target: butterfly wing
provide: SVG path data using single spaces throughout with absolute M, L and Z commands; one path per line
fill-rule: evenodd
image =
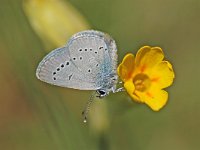
M 59 86 L 72 88 L 76 89 L 87 90 L 94 90 L 98 89 L 102 87 L 102 81 L 104 77 L 104 74 L 112 72 L 114 68 L 116 71 L 116 51 L 116 46 L 114 41 L 108 36 L 101 32 L 95 31 L 89 30 L 91 31 L 86 31 L 80 32 L 74 35 L 69 41 L 65 47 L 59 48 L 53 51 L 46 56 L 40 63 L 37 69 L 36 74 L 39 79 L 45 82 Z

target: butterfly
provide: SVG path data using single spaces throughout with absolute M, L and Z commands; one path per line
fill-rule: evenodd
M 85 30 L 87 31 L 82 31 L 75 34 L 71 37 L 65 46 L 58 48 L 47 54 L 39 64 L 37 68 L 36 73 L 37 78 L 43 81 L 54 85 L 81 90 L 95 90 L 98 98 L 102 98 L 106 96 L 111 92 L 115 93 L 123 90 L 123 88 L 115 88 L 118 82 L 117 67 L 117 47 L 115 41 L 109 35 L 99 31 L 91 30 Z M 92 95 L 89 100 L 87 106 L 83 112 L 85 120 L 86 122 L 87 114 L 91 102 L 93 99 L 94 95 Z

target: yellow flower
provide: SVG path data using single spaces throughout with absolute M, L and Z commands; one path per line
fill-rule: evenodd
M 136 57 L 135 58 L 133 54 L 127 54 L 124 58 L 122 62 L 118 67 L 118 73 L 120 77 L 124 83 L 124 86 L 128 93 L 135 101 L 147 104 L 150 107 L 155 111 L 157 111 L 163 107 L 166 103 L 168 99 L 168 93 L 162 88 L 165 88 L 171 85 L 173 81 L 175 75 L 171 64 L 167 61 L 163 61 L 164 55 L 162 49 L 159 47 L 155 47 L 145 46 L 141 48 L 140 48 L 136 55 Z

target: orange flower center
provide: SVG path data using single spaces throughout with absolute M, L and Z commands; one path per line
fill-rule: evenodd
M 151 80 L 149 78 L 146 74 L 140 73 L 141 74 L 137 74 L 133 79 L 133 83 L 135 86 L 135 90 L 137 90 L 141 92 L 145 92 L 146 91 L 150 88 L 151 84 Z

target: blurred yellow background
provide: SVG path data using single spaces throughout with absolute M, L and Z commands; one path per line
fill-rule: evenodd
M 200 125 L 200 94 L 199 90 L 200 78 L 200 63 L 199 59 L 200 51 L 200 44 L 199 40 L 200 30 L 200 0 L 123 0 L 48 0 L 0 0 L 0 7 L 0 118 L 0 150 L 7 150 L 85 150 L 134 150 L 161 150 L 200 150 L 200 145 L 199 141 L 200 133 L 199 127 Z M 56 48 L 65 44 L 62 40 L 66 42 L 73 33 L 81 30 L 90 28 L 103 31 L 108 33 L 116 40 L 118 48 L 119 63 L 127 52 L 135 53 L 142 46 L 146 45 L 162 47 L 166 57 L 173 65 L 176 76 L 174 84 L 166 90 L 169 92 L 169 100 L 166 106 L 160 112 L 154 112 L 146 106 L 131 101 L 126 92 L 114 94 L 110 94 L 106 99 L 100 101 L 96 100 L 92 108 L 88 123 L 84 125 L 81 112 L 91 93 L 90 91 L 81 91 L 53 86 L 42 82 L 36 79 L 35 72 L 37 65 L 48 52 Z M 45 16 L 46 10 L 51 14 L 50 19 Z M 34 2 L 28 4 L 28 1 Z

